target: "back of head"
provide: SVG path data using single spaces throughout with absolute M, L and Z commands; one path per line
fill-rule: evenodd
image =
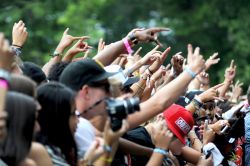
M 33 136 L 34 127 L 36 116 L 36 105 L 33 99 L 33 98 L 23 94 L 15 92 L 8 92 L 7 96 L 6 105 L 5 107 L 8 114 L 7 121 L 7 136 L 4 142 L 1 157 L 8 165 L 18 165 L 18 163 L 22 161 L 28 154 L 30 149 L 31 143 Z
M 64 85 L 60 83 L 56 82 L 49 82 L 42 85 L 38 87 L 37 92 L 37 98 L 42 108 L 39 112 L 38 119 L 40 126 L 40 132 L 38 135 L 37 140 L 43 144 L 51 146 L 55 146 L 60 148 L 66 157 L 66 159 L 69 158 L 67 154 L 71 152 L 75 145 L 72 133 L 71 133 L 69 125 L 69 121 L 71 114 L 71 109 L 73 108 L 74 100 L 75 95 L 72 90 L 68 88 Z
M 49 71 L 48 78 L 48 80 L 53 81 L 59 81 L 60 76 L 63 71 L 67 66 L 69 63 L 67 62 L 59 62 L 55 64 L 54 64 Z
M 24 62 L 22 68 L 23 74 L 27 76 L 36 82 L 38 85 L 43 82 L 46 81 L 46 76 L 45 74 L 39 66 L 31 62 Z
M 22 93 L 27 95 L 33 97 L 35 96 L 36 84 L 35 82 L 28 77 L 23 75 L 17 74 L 13 74 L 11 75 L 10 86 L 10 91 L 14 91 Z

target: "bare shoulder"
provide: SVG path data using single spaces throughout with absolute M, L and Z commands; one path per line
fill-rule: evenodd
M 36 162 L 37 166 L 41 166 L 45 165 L 48 166 L 52 166 L 52 161 L 45 147 L 41 144 L 36 142 L 32 142 L 32 143 L 29 155 L 28 157 L 35 161 L 35 164 Z
M 29 158 L 27 158 L 18 165 L 20 166 L 37 166 L 36 162 L 33 160 Z

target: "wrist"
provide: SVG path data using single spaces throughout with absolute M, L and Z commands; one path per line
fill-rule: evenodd
M 65 49 L 64 47 L 59 46 L 55 49 L 55 53 L 56 52 L 60 54 L 62 54 Z
M 169 153 L 168 152 L 167 148 L 160 148 L 156 147 L 153 151 L 155 153 L 159 153 L 165 156 Z

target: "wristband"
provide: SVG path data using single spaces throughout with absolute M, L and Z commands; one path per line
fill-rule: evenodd
M 203 105 L 203 103 L 202 103 L 196 99 L 194 98 L 192 101 L 196 109 L 199 110 Z
M 127 38 L 124 38 L 123 41 L 125 47 L 129 55 L 130 53 L 130 56 L 133 52 L 133 51 L 129 43 Z
M 128 38 L 134 45 L 138 44 L 138 40 L 136 38 L 134 33 L 131 33 L 128 37 Z
M 5 80 L 0 79 L 0 88 L 8 89 L 8 82 Z
M 22 52 L 21 49 L 21 47 L 17 47 L 13 45 L 11 47 L 12 51 L 16 56 L 20 56 Z
M 163 155 L 167 155 L 168 153 L 168 151 L 160 148 L 156 148 L 155 147 L 154 152 L 159 153 Z
M 185 71 L 193 78 L 195 78 L 196 74 L 196 73 L 192 71 L 189 67 L 185 67 Z

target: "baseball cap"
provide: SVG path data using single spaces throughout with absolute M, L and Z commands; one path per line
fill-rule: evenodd
M 173 104 L 163 112 L 164 117 L 167 123 L 168 128 L 172 131 L 175 136 L 184 144 L 185 144 L 185 137 L 189 132 L 192 128 L 194 124 L 194 121 L 191 113 L 183 107 L 179 105 L 175 104 Z
M 120 81 L 121 81 L 123 87 L 129 86 L 139 81 L 139 77 L 130 77 L 126 76 L 122 68 L 118 65 L 110 65 L 103 68 L 108 72 L 115 73 L 117 73 L 110 77 L 111 78 L 115 78 L 119 80 Z
M 72 89 L 76 91 L 80 90 L 81 89 L 83 85 L 93 85 L 96 83 L 106 80 L 106 79 L 116 73 L 112 73 L 106 72 L 102 66 L 94 60 L 87 58 L 86 59 L 79 61 L 70 63 L 64 70 L 61 75 L 59 80 L 62 84 L 63 83 Z

